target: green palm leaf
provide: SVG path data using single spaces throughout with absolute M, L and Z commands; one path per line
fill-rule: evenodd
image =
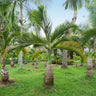
M 32 61 L 33 59 L 34 58 L 38 56 L 38 55 L 42 53 L 46 53 L 46 51 L 37 51 L 34 53 L 33 54 L 31 58 Z
M 62 42 L 66 41 L 70 41 L 70 39 L 65 37 L 66 38 L 60 38 L 56 40 L 52 45 L 51 43 L 51 47 L 52 49 L 56 47 L 56 45 L 57 45 Z
M 76 11 L 77 11 L 78 8 L 81 8 L 84 3 L 84 0 L 66 0 L 63 4 L 64 7 L 65 5 L 65 9 L 69 9 L 67 8 L 72 9 Z
M 80 40 L 81 45 L 83 45 L 92 37 L 96 36 L 96 28 L 92 28 L 94 29 L 90 29 L 86 31 L 82 34 L 82 36 Z
M 65 23 L 63 24 L 62 24 L 56 27 L 54 32 L 52 33 L 51 38 L 51 42 L 52 42 L 57 38 L 64 34 L 66 30 L 70 29 L 71 28 L 77 29 L 76 28 L 78 27 L 72 23 Z
M 82 62 L 86 62 L 86 57 L 83 52 L 82 48 L 77 42 L 73 41 L 66 41 L 62 43 L 61 43 L 56 46 L 56 48 L 69 50 L 75 52 L 76 53 L 81 57 L 82 61 Z

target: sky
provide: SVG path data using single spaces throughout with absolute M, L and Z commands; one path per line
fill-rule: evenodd
M 63 4 L 65 0 L 52 0 L 52 3 L 49 3 L 47 7 L 47 13 L 49 17 L 49 19 L 50 17 L 53 25 L 53 29 L 58 25 L 67 21 L 71 22 L 72 20 L 72 16 L 73 18 L 74 11 L 69 9 L 65 10 L 63 6 L 61 5 Z M 77 25 L 87 23 L 88 21 L 89 12 L 87 10 L 84 6 L 82 8 L 77 11 L 77 15 L 78 13 L 76 23 Z
M 64 0 L 42 0 L 46 2 L 43 3 L 47 5 L 47 14 L 50 19 L 51 19 L 52 25 L 52 30 L 54 30 L 56 26 L 61 24 L 67 21 L 71 22 L 73 17 L 74 11 L 70 9 L 65 10 L 63 6 L 61 5 L 66 1 Z M 77 18 L 76 23 L 77 25 L 82 24 L 86 24 L 88 21 L 89 12 L 87 10 L 84 6 L 82 8 L 77 11 Z M 28 7 L 27 3 L 26 6 L 30 9 L 36 9 L 36 6 L 34 4 L 30 3 Z

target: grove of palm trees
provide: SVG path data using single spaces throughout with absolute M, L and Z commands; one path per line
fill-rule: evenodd
M 0 96 L 96 96 L 96 58 L 96 4 L 96 0 L 0 0 Z

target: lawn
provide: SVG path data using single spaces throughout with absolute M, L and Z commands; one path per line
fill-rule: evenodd
M 15 64 L 16 68 L 10 68 L 8 64 L 7 67 L 7 68 L 9 72 L 10 78 L 14 78 L 15 82 L 9 85 L 4 85 L 0 86 L 0 96 L 96 96 L 96 74 L 95 72 L 96 70 L 94 70 L 94 76 L 92 77 L 87 77 L 85 74 L 87 69 L 86 66 L 82 67 L 74 68 L 76 67 L 69 66 L 68 69 L 61 69 L 61 67 L 59 64 L 56 68 L 53 64 L 54 80 L 54 87 L 47 87 L 43 86 L 44 76 L 45 73 L 44 62 L 40 62 L 42 63 L 38 65 L 39 67 L 39 69 L 35 69 L 35 66 L 31 66 L 31 64 L 25 65 L 24 64 L 23 69 L 19 69 L 19 66 Z M 26 69 L 30 68 L 31 70 L 29 71 Z

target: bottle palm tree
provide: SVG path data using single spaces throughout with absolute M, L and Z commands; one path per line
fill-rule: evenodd
M 0 10 L 0 46 L 1 44 L 0 48 L 1 46 L 0 50 L 1 48 L 0 52 L 1 50 L 0 54 L 1 52 L 0 57 L 1 57 L 0 60 L 0 64 L 3 64 L 1 72 L 1 80 L 4 81 L 8 81 L 9 77 L 9 75 L 7 69 L 5 67 L 5 62 L 4 64 L 6 54 L 7 52 L 7 50 L 11 43 L 14 39 L 17 33 L 14 32 L 19 31 L 18 29 L 20 28 L 16 26 L 18 26 L 16 23 L 16 21 L 12 26 L 10 23 L 10 19 L 11 17 L 9 13 L 11 13 L 9 11 L 11 3 L 7 2 L 0 2 L 1 3 Z
M 21 44 L 15 47 L 18 48 L 28 46 L 34 44 L 36 46 L 42 46 L 46 48 L 48 56 L 48 60 L 45 76 L 44 81 L 44 85 L 53 85 L 54 79 L 52 69 L 52 63 L 51 58 L 52 50 L 56 48 L 58 48 L 70 50 L 74 51 L 81 56 L 83 61 L 84 61 L 86 57 L 85 56 L 83 53 L 82 49 L 78 43 L 73 41 L 69 41 L 69 39 L 65 37 L 64 39 L 64 32 L 70 28 L 72 28 L 77 27 L 77 26 L 71 23 L 62 24 L 57 27 L 56 28 L 54 32 L 52 32 L 52 26 L 49 19 L 48 19 L 46 10 L 43 5 L 42 5 L 38 7 L 38 10 L 31 10 L 33 11 L 28 14 L 30 14 L 29 17 L 30 21 L 34 23 L 32 24 L 37 24 L 38 27 L 43 30 L 44 36 L 41 36 L 43 35 L 39 33 L 38 35 L 33 32 L 29 33 L 24 33 L 22 37 L 23 38 L 18 41 Z M 66 42 L 63 42 L 64 41 Z

